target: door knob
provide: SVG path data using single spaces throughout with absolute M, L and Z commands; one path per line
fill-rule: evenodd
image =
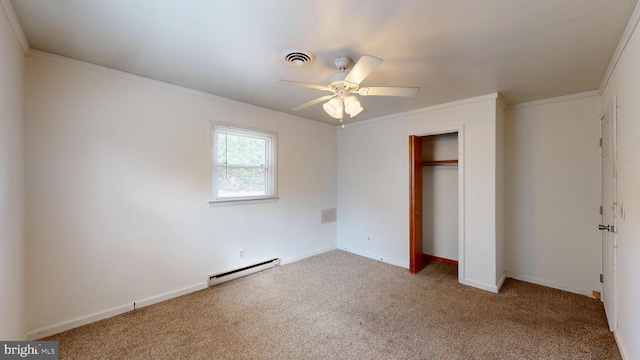
M 610 229 L 610 225 L 598 225 L 598 229 L 600 230 L 604 230 L 611 231 Z

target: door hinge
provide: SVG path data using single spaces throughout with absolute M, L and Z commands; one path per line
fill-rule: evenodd
M 599 214 L 601 214 L 602 216 L 603 212 L 603 206 L 601 206 L 603 205 L 599 206 Z
M 603 141 L 601 137 L 599 140 L 599 146 L 602 147 L 603 145 Z
M 603 283 L 603 274 L 600 274 L 599 277 L 600 283 Z

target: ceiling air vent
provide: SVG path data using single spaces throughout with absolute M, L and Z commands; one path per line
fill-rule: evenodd
M 315 61 L 315 55 L 309 52 L 301 50 L 294 49 L 292 50 L 287 50 L 284 54 L 284 61 L 289 64 L 295 66 L 303 66 L 311 64 Z

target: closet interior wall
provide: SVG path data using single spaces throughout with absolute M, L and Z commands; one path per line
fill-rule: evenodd
M 454 261 L 458 261 L 458 133 L 452 133 L 433 135 L 422 137 L 423 181 L 423 253 L 439 258 Z

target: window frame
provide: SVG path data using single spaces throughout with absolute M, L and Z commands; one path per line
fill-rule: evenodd
M 213 205 L 220 204 L 239 204 L 276 201 L 278 199 L 277 194 L 277 132 L 240 126 L 232 124 L 217 122 L 211 122 L 211 132 L 210 165 L 211 169 L 210 174 L 211 178 L 210 185 L 210 198 L 209 203 Z M 219 165 L 226 165 L 224 164 L 218 164 L 218 134 L 223 132 L 232 135 L 263 139 L 266 141 L 265 165 L 261 166 L 257 166 L 242 164 L 234 164 L 239 167 L 262 168 L 266 169 L 266 195 L 221 197 L 218 194 L 219 186 L 217 173 Z

